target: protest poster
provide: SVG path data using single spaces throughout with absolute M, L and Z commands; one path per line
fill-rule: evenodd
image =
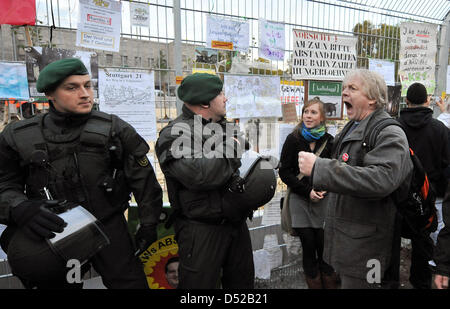
M 450 65 L 448 66 L 447 67 L 447 73 L 446 77 L 447 75 L 446 79 L 447 77 L 446 82 L 447 80 L 446 85 L 446 93 L 450 93 Z
M 207 17 L 206 44 L 208 48 L 232 50 L 247 52 L 249 48 L 249 22 L 231 19 L 227 19 L 209 15 Z
M 81 60 L 89 72 L 94 89 L 94 98 L 98 97 L 97 93 L 98 75 L 98 56 L 96 52 L 82 51 L 52 48 L 35 46 L 36 47 L 25 47 L 26 54 L 25 57 L 30 95 L 32 97 L 44 97 L 45 95 L 36 91 L 36 84 L 40 71 L 46 66 L 52 62 L 67 58 L 77 58 Z
M 178 245 L 175 239 L 175 235 L 172 234 L 159 239 L 150 246 L 145 252 L 140 255 L 141 262 L 143 263 L 145 273 L 147 278 L 147 282 L 150 289 L 176 289 L 178 285 L 178 268 L 179 264 L 178 251 Z M 173 271 L 176 272 L 176 280 L 170 278 L 169 271 Z M 176 269 L 171 270 L 172 267 Z
M 412 84 L 416 82 L 422 83 L 427 89 L 428 94 L 434 94 L 436 86 L 435 77 L 435 63 L 437 48 L 437 25 L 422 23 L 404 22 L 400 24 L 400 47 L 399 60 L 400 64 L 398 73 L 402 87 L 402 96 L 406 96 L 407 89 Z
M 195 55 L 196 59 L 195 62 L 199 63 L 216 64 L 218 61 L 218 50 L 197 46 L 195 49 Z
M 144 3 L 130 2 L 130 21 L 132 26 L 150 27 L 149 26 L 149 5 Z
M 121 11 L 122 3 L 118 1 L 104 0 L 99 1 L 95 0 L 79 0 L 79 18 L 76 37 L 76 46 L 104 50 L 108 51 L 119 52 L 120 45 Z
M 390 115 L 394 117 L 398 116 L 401 100 L 401 85 L 396 85 L 394 86 L 388 86 L 388 101 L 385 107 L 386 112 L 390 114 Z
M 178 268 L 179 264 L 178 245 L 175 239 L 175 233 L 173 225 L 166 229 L 166 224 L 173 212 L 173 208 L 164 204 L 157 226 L 157 240 L 150 245 L 146 250 L 138 256 L 144 268 L 148 285 L 150 289 L 176 289 L 178 286 Z M 138 207 L 130 207 L 128 211 L 128 223 L 129 231 L 134 234 L 139 223 Z
M 294 48 L 292 74 L 293 78 L 299 80 L 333 80 L 342 81 L 348 72 L 356 68 L 357 53 L 356 48 L 357 38 L 352 36 L 348 36 L 326 33 L 293 29 Z
M 139 134 L 147 141 L 156 141 L 156 124 L 155 101 L 154 76 L 154 72 L 142 71 L 135 71 L 120 69 L 104 69 L 99 71 L 99 107 L 101 111 L 117 115 L 134 127 Z
M 394 86 L 395 84 L 395 62 L 385 60 L 375 59 L 369 59 L 369 70 L 372 71 L 379 73 L 383 77 L 385 81 L 387 86 Z
M 12 98 L 26 100 L 30 99 L 29 93 L 27 77 L 26 66 L 24 63 L 16 63 L 0 62 L 0 98 L 5 98 L 3 99 Z
M 295 103 L 296 109 L 296 114 L 300 116 L 303 107 L 304 99 L 304 89 L 303 82 L 297 81 L 281 80 L 280 84 L 281 100 L 282 108 L 284 104 Z
M 289 123 L 292 122 L 297 122 L 298 120 L 297 112 L 296 103 L 285 103 L 287 104 L 282 104 L 282 110 L 283 118 L 283 122 Z
M 324 110 L 328 121 L 329 120 L 333 120 L 342 119 L 343 109 L 343 105 L 341 96 L 342 94 L 342 83 L 338 82 L 330 81 L 308 81 L 307 97 L 305 100 L 310 100 L 316 98 L 320 99 L 324 104 Z
M 283 60 L 285 51 L 285 33 L 284 24 L 271 22 L 260 18 L 259 23 L 259 57 L 274 60 Z
M 247 118 L 270 117 L 282 117 L 282 112 L 280 98 L 280 77 L 276 76 L 245 76 L 225 75 L 224 82 L 224 87 L 225 93 L 228 99 L 227 106 L 227 118 Z

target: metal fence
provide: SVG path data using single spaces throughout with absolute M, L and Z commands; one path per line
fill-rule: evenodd
M 438 49 L 436 63 L 437 95 L 444 91 L 449 61 L 449 43 L 450 39 L 449 20 L 450 1 L 440 0 L 379 1 L 371 0 L 191 0 L 142 0 L 138 1 L 122 0 L 123 10 L 121 29 L 122 46 L 120 53 L 97 51 L 99 58 L 99 67 L 126 67 L 132 69 L 155 70 L 156 105 L 156 116 L 159 130 L 180 113 L 180 102 L 176 102 L 174 92 L 176 88 L 176 77 L 191 73 L 194 68 L 211 68 L 223 75 L 229 74 L 233 59 L 240 59 L 248 64 L 252 75 L 278 75 L 283 79 L 292 80 L 291 68 L 293 55 L 293 29 L 317 31 L 343 35 L 357 35 L 358 67 L 367 67 L 369 59 L 373 58 L 394 61 L 398 70 L 400 37 L 398 25 L 404 21 L 424 22 L 434 24 L 438 29 Z M 73 34 L 76 30 L 78 15 L 78 0 L 37 0 L 37 26 L 31 28 L 31 36 L 35 44 L 62 48 L 87 50 L 75 47 L 75 41 L 56 41 Z M 212 64 L 196 63 L 195 46 L 206 46 L 206 19 L 209 15 L 248 21 L 250 25 L 249 34 L 251 42 L 247 53 L 230 51 L 219 51 L 217 62 Z M 286 44 L 283 61 L 269 61 L 260 58 L 258 24 L 259 18 L 284 25 Z M 0 61 L 24 61 L 25 55 L 22 48 L 28 44 L 22 27 L 2 26 L 0 34 Z M 150 27 L 138 27 L 130 25 L 130 2 L 145 3 L 149 5 L 150 19 Z M 158 178 L 165 190 L 165 182 L 158 167 Z M 22 104 L 19 104 L 19 114 L 23 113 Z

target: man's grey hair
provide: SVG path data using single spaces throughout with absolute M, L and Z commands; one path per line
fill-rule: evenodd
M 376 100 L 376 108 L 384 108 L 388 101 L 388 93 L 386 84 L 384 79 L 379 73 L 365 69 L 357 69 L 349 72 L 346 76 L 343 81 L 343 85 L 347 83 L 351 78 L 356 78 L 361 80 L 363 89 L 362 90 L 367 96 L 371 100 Z

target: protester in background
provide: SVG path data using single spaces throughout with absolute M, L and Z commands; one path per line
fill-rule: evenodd
M 82 268 L 91 264 L 101 276 L 104 285 L 108 288 L 148 288 L 147 282 L 142 263 L 135 254 L 146 250 L 157 238 L 156 228 L 162 208 L 162 190 L 157 180 L 153 169 L 147 158 L 149 146 L 133 127 L 116 116 L 92 110 L 93 104 L 93 90 L 88 70 L 78 58 L 68 58 L 51 63 L 42 70 L 37 81 L 37 90 L 45 94 L 51 103 L 50 112 L 8 125 L 0 136 L 0 223 L 8 225 L 1 238 L 1 246 L 7 253 L 13 274 L 17 275 L 27 288 L 81 288 L 82 284 L 68 281 L 66 275 L 69 269 L 62 257 L 53 255 L 47 242 L 63 231 L 66 224 L 61 217 L 49 210 L 51 198 L 55 201 L 50 205 L 70 208 L 79 204 L 101 222 L 103 232 L 111 242 L 93 256 Z M 130 236 L 124 212 L 128 208 L 131 191 L 137 201 L 140 225 L 136 234 L 136 249 Z M 45 253 L 44 264 L 32 264 L 34 254 L 40 256 Z M 71 253 L 78 257 L 77 248 L 71 248 Z M 85 239 L 88 244 L 93 239 Z
M 167 125 L 161 132 L 155 147 L 161 168 L 165 176 L 171 205 L 175 210 L 170 220 L 174 217 L 175 238 L 179 247 L 179 289 L 214 289 L 221 283 L 223 288 L 254 288 L 254 269 L 252 248 L 249 231 L 246 222 L 249 211 L 240 217 L 232 219 L 226 216 L 223 200 L 224 193 L 235 190 L 232 184 L 237 177 L 241 161 L 239 154 L 244 148 L 245 141 L 233 135 L 227 134 L 226 107 L 227 98 L 223 92 L 223 82 L 218 76 L 204 73 L 197 73 L 184 78 L 178 90 L 178 96 L 184 103 L 181 115 Z M 215 139 L 221 142 L 215 147 L 208 143 Z M 231 207 L 238 208 L 247 206 L 236 202 Z
M 447 186 L 447 178 L 445 175 L 445 170 L 450 162 L 450 158 L 448 140 L 448 130 L 443 123 L 433 118 L 433 112 L 429 107 L 431 102 L 424 85 L 420 83 L 414 83 L 408 87 L 406 101 L 408 108 L 401 110 L 399 120 L 405 130 L 409 142 L 409 146 L 420 160 L 437 197 L 435 205 L 438 211 L 438 227 L 436 231 L 430 235 L 421 233 L 412 233 L 411 238 L 412 249 L 410 275 L 410 281 L 413 286 L 418 289 L 430 289 L 432 281 L 432 273 L 428 262 L 432 260 L 433 252 L 433 242 L 435 243 L 440 229 L 442 228 L 442 202 Z
M 310 289 L 337 288 L 337 276 L 332 267 L 324 262 L 322 257 L 324 245 L 324 232 L 323 227 L 326 204 L 326 191 L 317 191 L 311 186 L 309 177 L 304 177 L 299 181 L 298 152 L 303 151 L 315 153 L 326 143 L 319 157 L 330 158 L 333 138 L 326 130 L 325 124 L 326 118 L 323 102 L 318 99 L 312 99 L 303 105 L 301 122 L 295 128 L 292 133 L 288 135 L 282 149 L 280 161 L 279 174 L 281 179 L 291 190 L 289 197 L 292 227 L 301 240 L 303 259 L 303 267 L 307 284 Z
M 450 265 L 450 181 L 447 187 L 445 198 L 443 202 L 442 213 L 443 218 L 444 226 L 440 231 L 438 236 L 437 241 L 436 247 L 434 253 L 434 261 L 436 265 L 435 270 L 435 275 L 434 280 L 435 284 L 438 289 L 449 289 Z
M 316 157 L 312 152 L 299 152 L 299 172 L 311 177 L 311 184 L 316 191 L 327 191 L 329 195 L 325 225 L 325 236 L 324 261 L 333 266 L 341 278 L 341 288 L 379 288 L 383 279 L 383 275 L 390 262 L 396 207 L 389 195 L 395 190 L 411 175 L 412 167 L 407 139 L 401 127 L 391 125 L 381 130 L 373 148 L 366 153 L 362 148 L 366 132 L 381 120 L 390 117 L 384 110 L 387 99 L 387 89 L 384 79 L 378 74 L 369 70 L 359 69 L 350 72 L 343 81 L 342 100 L 346 107 L 350 121 L 335 138 L 331 159 Z
M 449 114 L 447 105 L 444 100 L 440 96 L 439 100 L 436 101 L 436 105 L 439 107 L 441 114 L 436 118 L 440 121 L 448 128 L 450 129 L 450 112 Z

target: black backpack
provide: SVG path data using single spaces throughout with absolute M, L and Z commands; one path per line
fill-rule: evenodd
M 410 179 L 405 180 L 403 184 L 391 194 L 399 213 L 403 217 L 402 232 L 402 237 L 409 238 L 420 233 L 431 233 L 437 230 L 437 211 L 435 205 L 436 195 L 428 179 L 428 177 L 419 158 L 415 155 L 414 151 L 410 148 L 410 157 L 413 164 L 413 173 Z M 369 129 L 363 142 L 362 149 L 366 153 L 374 147 L 379 132 L 389 125 L 396 125 L 400 127 L 405 131 L 402 124 L 393 118 L 387 118 L 380 121 Z

